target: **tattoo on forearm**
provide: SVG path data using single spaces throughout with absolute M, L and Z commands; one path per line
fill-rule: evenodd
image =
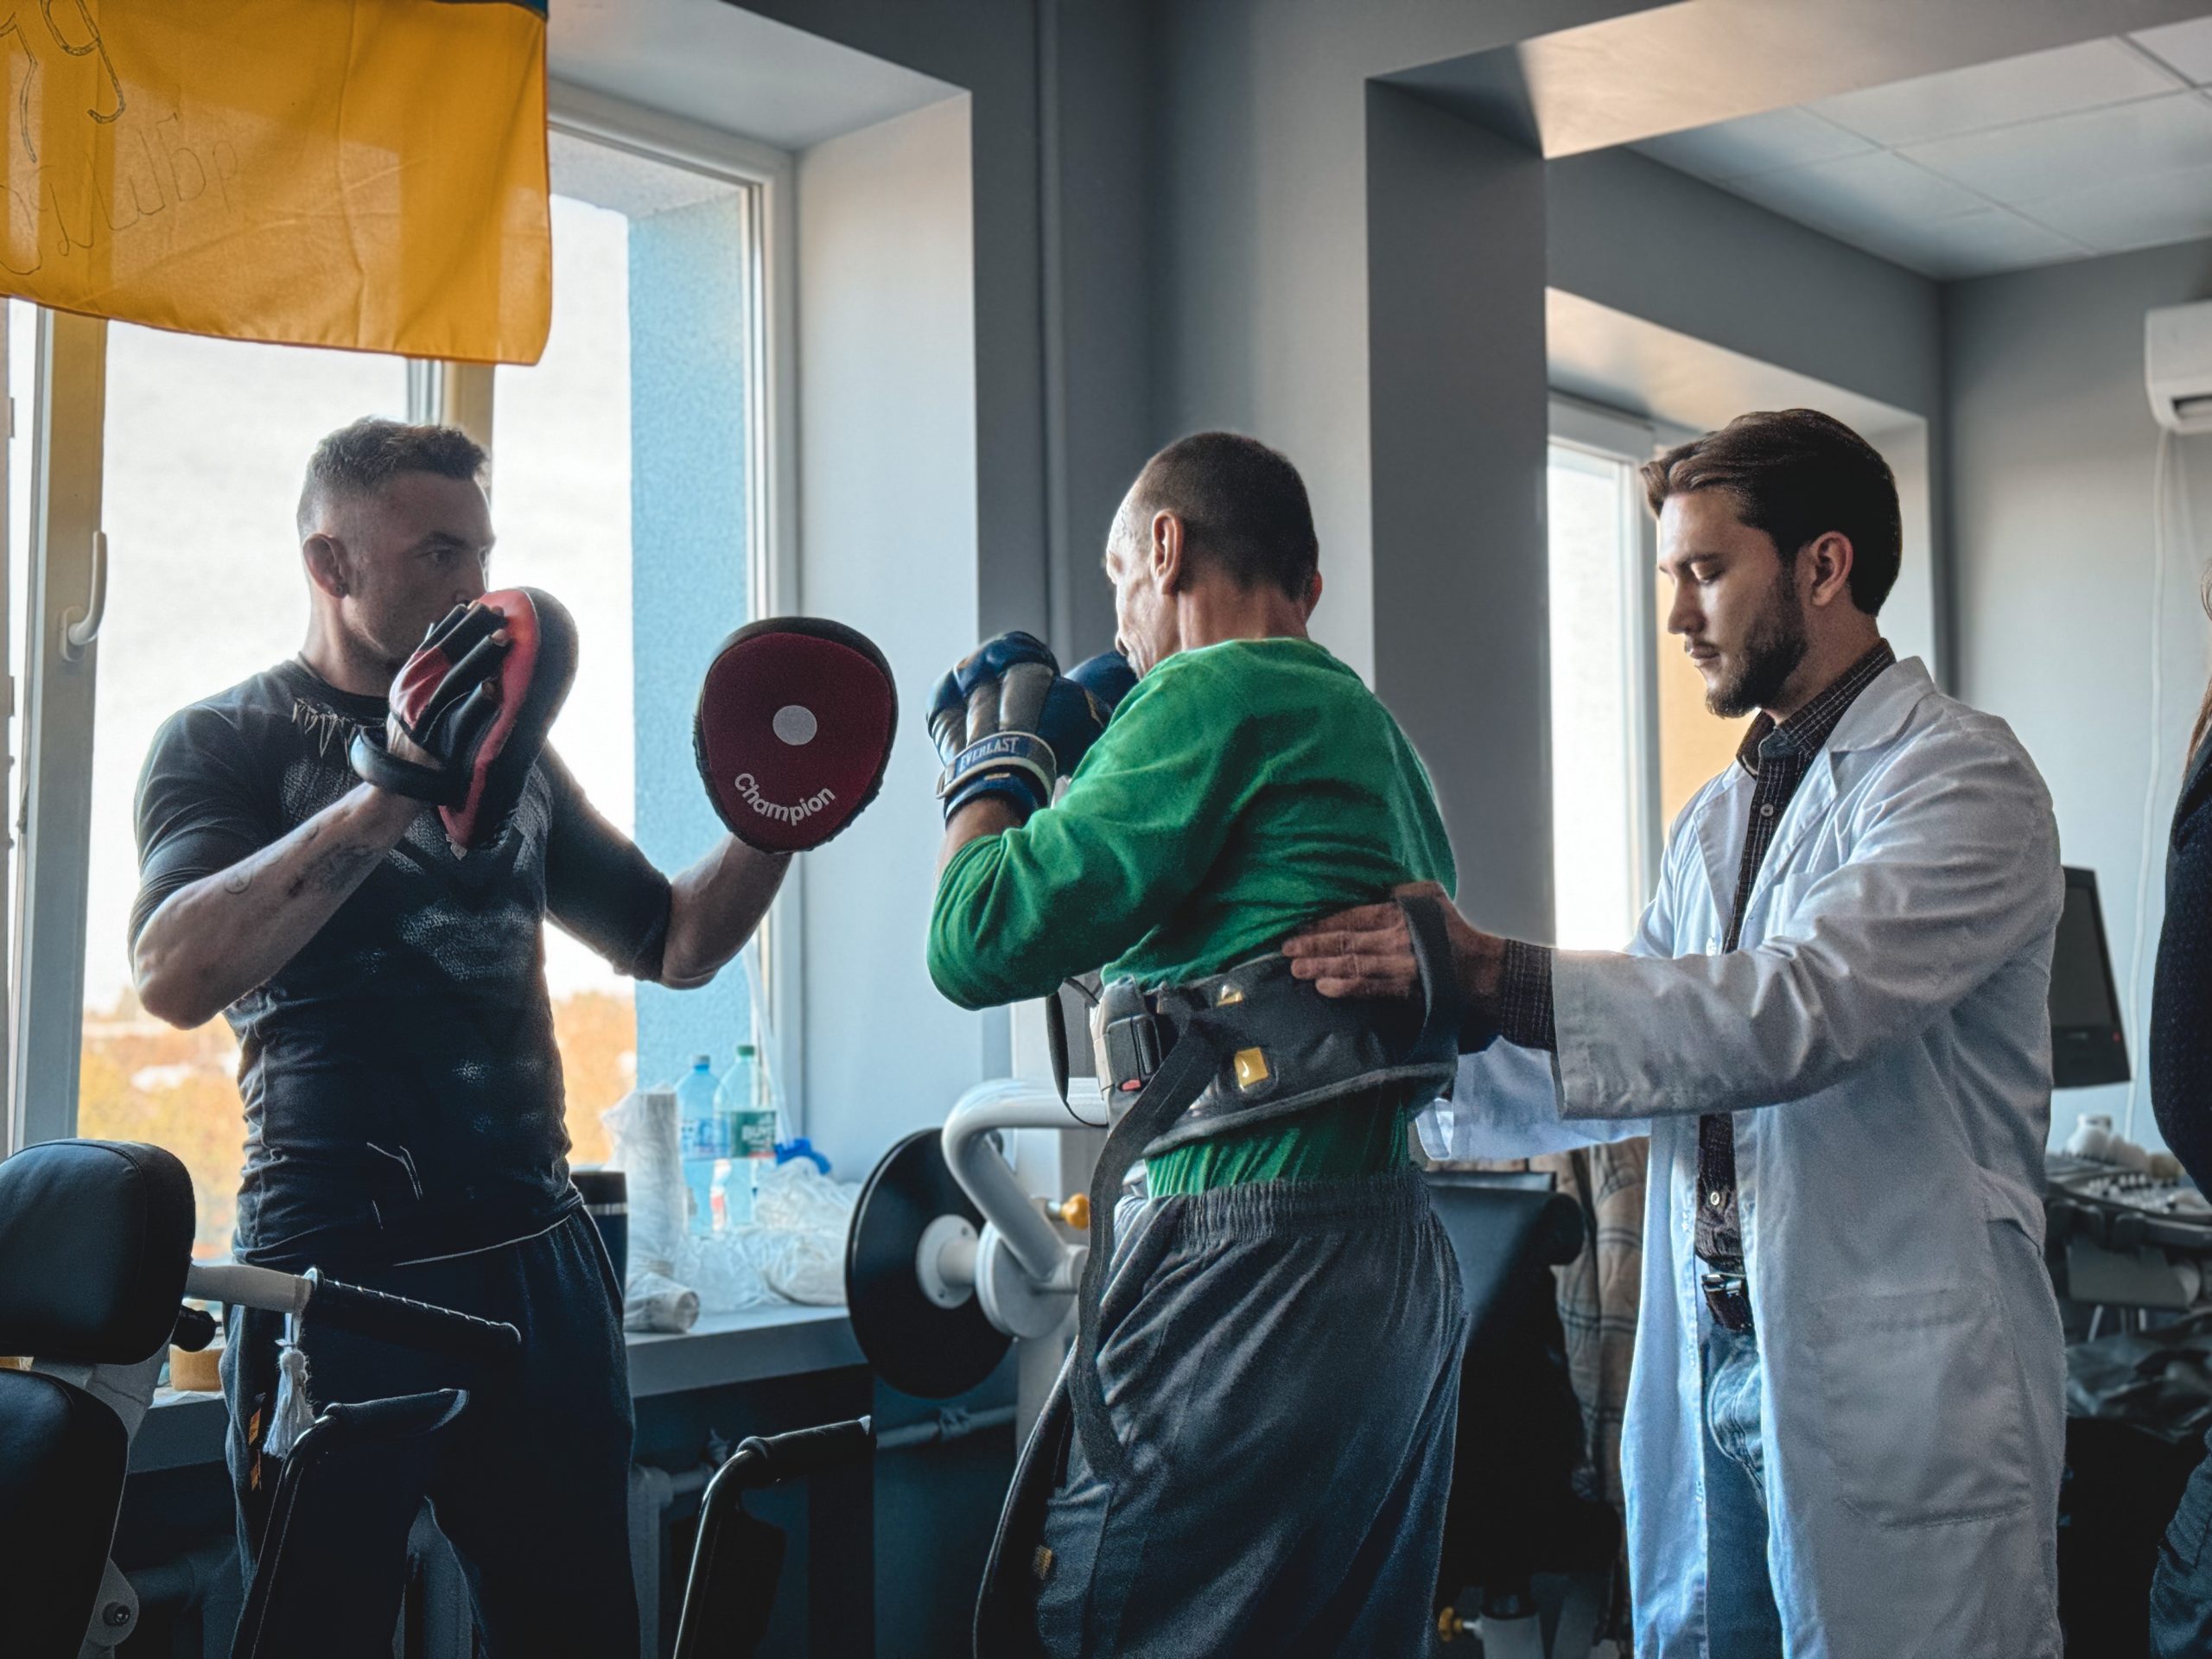
M 251 856 L 238 864 L 224 878 L 223 889 L 233 896 L 245 893 L 263 870 L 319 839 L 323 825 L 311 819 L 301 825 L 293 836 Z M 288 896 L 296 896 L 302 888 L 302 880 L 296 879 L 288 890 Z
M 359 884 L 365 866 L 373 862 L 380 855 L 370 847 L 340 844 L 331 847 L 311 868 L 310 874 L 326 891 L 346 891 Z

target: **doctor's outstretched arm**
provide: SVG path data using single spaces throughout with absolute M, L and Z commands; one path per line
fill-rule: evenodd
M 2054 929 L 2063 894 L 2048 794 L 2024 754 L 1983 732 L 1960 731 L 1929 738 L 1902 759 L 1879 798 L 1862 808 L 1847 861 L 1785 893 L 1789 911 L 1755 949 L 1669 957 L 1560 951 L 1552 966 L 1561 1111 L 1568 1118 L 1619 1119 L 1752 1108 L 1802 1099 L 1840 1081 L 1886 1046 L 1910 1040 Z M 1402 965 L 1382 928 L 1362 926 L 1349 912 L 1287 945 L 1300 973 L 1331 995 L 1396 995 Z M 1495 998 L 1503 942 L 1453 920 L 1454 957 L 1471 996 Z
M 1544 1048 L 1516 1045 L 1510 1021 L 1505 1039 L 1461 1058 L 1452 1095 L 1421 1113 L 1416 1125 L 1426 1152 L 1436 1159 L 1518 1158 L 1566 1152 L 1592 1144 L 1623 1140 L 1649 1132 L 1643 1116 L 1572 1120 L 1563 1116 L 1555 1057 Z M 1302 976 L 1319 979 L 1328 995 L 1412 996 L 1416 991 L 1415 970 L 1402 907 L 1392 902 L 1358 908 L 1303 930 L 1284 946 Z M 1433 883 L 1403 890 L 1425 894 L 1444 906 L 1459 977 L 1471 1000 L 1494 1005 L 1503 979 L 1503 940 L 1474 931 Z M 1646 906 L 1628 955 L 1666 957 L 1675 928 L 1676 861 L 1670 856 L 1661 871 L 1658 890 Z M 1676 837 L 1669 846 L 1690 844 Z

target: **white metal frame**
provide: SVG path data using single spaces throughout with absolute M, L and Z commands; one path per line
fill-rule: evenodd
M 10 720 L 15 711 L 16 681 L 4 648 L 16 598 L 12 591 L 12 448 L 17 415 L 12 395 L 11 320 L 6 302 L 0 298 L 0 406 L 7 415 L 0 431 L 9 442 L 0 448 L 0 941 L 10 941 L 10 950 L 0 958 L 0 1085 L 13 1077 L 9 1060 L 14 1050 L 11 1020 L 6 1017 L 10 990 L 16 980 L 10 924 L 14 907 L 9 884 L 10 866 L 16 846 L 15 818 L 4 808 L 15 798 L 12 786 L 15 756 Z M 12 1090 L 0 1099 L 0 1160 L 9 1156 L 21 1141 Z
M 75 1130 L 86 941 L 97 641 L 86 629 L 105 583 L 105 546 L 101 526 L 107 324 L 97 319 L 41 310 L 38 326 L 25 635 L 22 804 L 8 1080 L 13 1146 L 66 1136 Z

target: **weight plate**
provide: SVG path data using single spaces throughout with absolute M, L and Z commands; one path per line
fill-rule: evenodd
M 893 1146 L 866 1179 L 855 1209 L 848 1238 L 846 1285 L 849 1314 L 856 1341 L 870 1364 L 887 1384 L 904 1393 L 928 1399 L 947 1399 L 979 1385 L 1000 1363 L 1013 1339 L 990 1325 L 976 1297 L 950 1309 L 939 1306 L 924 1292 L 917 1270 L 917 1252 L 924 1231 L 942 1215 L 960 1214 L 980 1233 L 984 1218 L 945 1166 L 938 1129 L 916 1131 Z

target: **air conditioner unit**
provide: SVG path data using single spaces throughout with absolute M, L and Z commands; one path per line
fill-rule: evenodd
M 2212 432 L 2212 301 L 2148 310 L 2145 321 L 2145 365 L 2147 390 L 2155 418 L 2163 426 L 2183 434 Z

